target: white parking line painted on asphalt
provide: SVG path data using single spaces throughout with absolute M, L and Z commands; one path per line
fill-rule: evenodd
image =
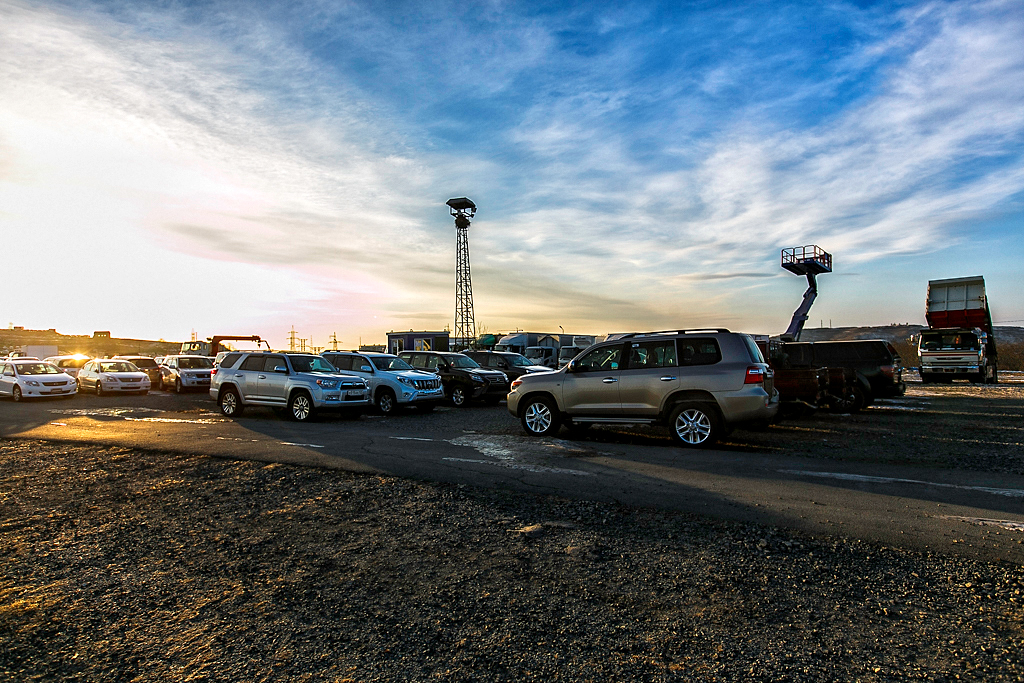
M 1010 520 L 1004 520 L 942 515 L 938 518 L 965 522 L 983 526 L 995 526 L 1006 529 L 1016 531 L 1024 531 L 1024 523 Z
M 431 442 L 435 441 L 435 439 L 415 437 L 406 437 L 392 436 L 388 438 L 397 440 L 420 441 L 427 442 Z
M 228 440 L 235 441 L 254 442 L 258 442 L 261 440 L 255 439 L 246 439 L 234 437 L 226 437 L 218 436 L 215 440 Z
M 67 423 L 57 422 L 52 422 L 48 424 L 59 426 L 68 426 Z
M 301 447 L 324 448 L 324 446 L 315 444 L 307 443 L 282 442 L 281 442 L 279 442 L 279 445 L 285 445 Z
M 841 473 L 782 469 L 784 470 L 776 470 L 780 473 L 823 478 L 828 478 L 869 483 L 890 484 L 898 483 L 903 484 L 913 484 L 937 487 L 976 491 L 1009 497 L 1024 498 L 1024 489 L 1007 489 L 978 486 L 969 486 L 909 479 L 882 477 Z

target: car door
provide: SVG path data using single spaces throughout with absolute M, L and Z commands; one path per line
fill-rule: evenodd
M 244 401 L 260 400 L 258 375 L 262 375 L 266 357 L 262 354 L 251 354 L 244 357 L 237 370 L 228 370 L 227 378 L 238 387 Z
M 80 389 L 83 391 L 94 388 L 94 371 L 95 363 L 91 361 L 83 366 L 79 373 L 78 379 Z
M 12 395 L 13 391 L 14 374 L 12 366 L 8 364 L 0 364 L 0 394 L 5 395 Z
M 623 414 L 649 417 L 658 416 L 663 400 L 680 386 L 675 340 L 671 339 L 659 340 L 629 342 L 626 346 L 627 357 L 625 366 L 620 373 L 619 393 Z
M 586 415 L 599 416 L 614 415 L 621 412 L 621 400 L 619 396 L 620 367 L 623 345 L 615 344 L 595 348 L 572 364 L 571 368 L 566 371 L 562 384 L 562 398 L 565 411 L 571 415 Z
M 283 355 L 267 355 L 265 359 L 263 371 L 257 375 L 258 381 L 258 387 L 257 391 L 263 401 L 283 405 L 287 404 L 288 392 L 289 366 L 286 359 Z

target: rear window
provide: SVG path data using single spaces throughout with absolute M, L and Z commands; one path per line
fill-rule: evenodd
M 88 361 L 88 359 L 66 359 L 58 361 L 57 365 L 61 368 L 80 368 L 84 366 Z
M 226 355 L 220 362 L 220 366 L 224 368 L 232 368 L 238 360 L 243 354 L 238 353 Z
M 684 366 L 708 365 L 720 362 L 722 357 L 717 341 L 713 338 L 705 339 L 693 339 L 685 338 L 678 340 L 678 349 L 679 365 Z
M 132 359 L 131 361 L 136 367 L 141 368 L 154 368 L 158 366 L 153 359 L 149 358 L 138 358 L 136 359 Z
M 760 348 L 750 336 L 746 335 L 740 335 L 752 361 L 758 363 L 764 363 L 765 361 Z

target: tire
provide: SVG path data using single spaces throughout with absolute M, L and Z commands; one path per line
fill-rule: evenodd
M 294 421 L 301 422 L 309 421 L 314 415 L 315 411 L 312 399 L 309 394 L 304 391 L 295 391 L 289 400 L 287 414 L 290 419 Z
M 997 367 L 993 367 L 992 378 L 991 376 L 990 383 L 993 384 L 998 384 L 998 369 Z
M 175 394 L 181 394 L 183 391 L 183 387 L 180 378 L 175 378 L 174 389 Z
M 21 388 L 19 386 L 15 386 L 12 391 L 12 398 L 14 402 L 20 402 L 23 400 L 23 396 Z
M 829 406 L 831 412 L 844 413 L 855 413 L 860 411 L 865 405 L 865 395 L 862 389 L 857 386 L 849 387 L 845 395 L 834 401 Z
M 535 397 L 528 400 L 520 411 L 522 425 L 527 434 L 533 436 L 549 436 L 557 433 L 560 421 L 557 407 L 550 398 L 542 397 Z
M 465 407 L 468 403 L 468 396 L 464 387 L 456 386 L 452 390 L 450 396 L 451 403 L 457 407 Z
M 416 409 L 421 413 L 427 414 L 431 413 L 435 410 L 436 404 L 432 402 L 430 403 L 422 403 L 416 404 Z
M 719 437 L 722 431 L 717 411 L 707 404 L 699 403 L 684 403 L 679 405 L 672 411 L 669 421 L 670 431 L 677 444 L 690 448 L 705 447 L 714 443 Z
M 222 414 L 228 417 L 238 417 L 243 411 L 244 407 L 239 395 L 235 389 L 229 387 L 222 391 L 218 400 L 219 407 Z
M 397 400 L 394 393 L 389 389 L 381 389 L 377 394 L 375 403 L 380 413 L 386 416 L 392 415 L 397 411 L 398 407 Z

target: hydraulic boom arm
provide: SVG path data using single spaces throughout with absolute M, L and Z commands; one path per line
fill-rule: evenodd
M 802 302 L 794 313 L 788 328 L 782 336 L 785 340 L 799 341 L 799 337 L 805 323 L 808 319 L 808 314 L 816 298 L 817 294 L 816 278 L 814 273 L 808 272 L 806 276 L 809 285 L 803 296 Z

